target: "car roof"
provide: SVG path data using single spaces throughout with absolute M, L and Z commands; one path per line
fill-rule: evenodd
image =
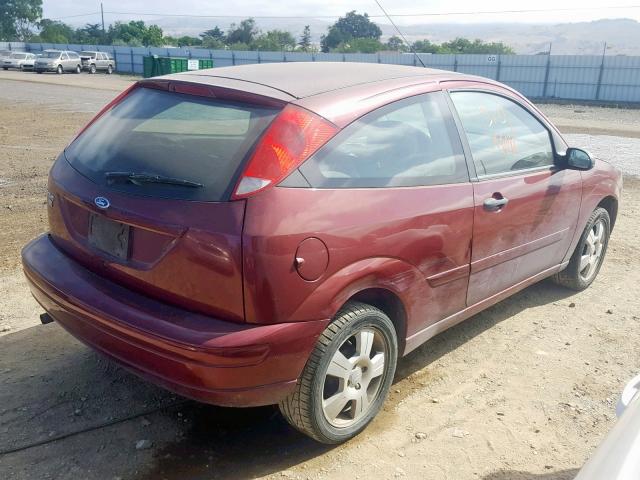
M 215 85 L 226 83 L 225 80 L 240 81 L 267 87 L 294 98 L 299 99 L 359 85 L 383 82 L 391 82 L 400 79 L 415 80 L 418 76 L 426 81 L 431 79 L 435 81 L 441 77 L 457 78 L 458 74 L 441 70 L 401 65 L 370 63 L 340 62 L 283 62 L 285 63 L 254 64 L 193 71 L 170 75 L 163 78 Z

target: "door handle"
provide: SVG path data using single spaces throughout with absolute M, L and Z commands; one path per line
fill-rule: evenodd
M 495 196 L 486 199 L 483 203 L 484 209 L 488 211 L 498 211 L 508 204 L 508 199 L 504 197 L 500 196 L 500 198 L 495 198 Z

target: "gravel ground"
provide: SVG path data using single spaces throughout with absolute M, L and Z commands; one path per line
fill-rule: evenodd
M 626 175 L 640 177 L 640 138 L 635 138 L 605 135 L 575 134 L 564 134 L 568 143 L 573 146 L 579 146 L 585 149 L 596 158 L 605 159 L 617 167 Z
M 0 163 L 0 357 L 0 479 L 60 478 L 121 479 L 248 478 L 402 478 L 512 480 L 563 480 L 572 478 L 614 422 L 614 404 L 625 382 L 640 370 L 640 249 L 636 233 L 640 208 L 640 180 L 636 178 L 640 111 L 562 106 L 542 106 L 563 131 L 578 132 L 567 136 L 572 145 L 586 147 L 598 155 L 617 152 L 613 161 L 628 173 L 622 206 L 603 269 L 592 288 L 577 294 L 543 281 L 436 337 L 400 362 L 393 389 L 382 413 L 361 436 L 335 449 L 319 445 L 290 429 L 273 407 L 238 410 L 210 407 L 182 399 L 142 381 L 78 343 L 56 324 L 38 325 L 40 309 L 30 297 L 20 270 L 19 251 L 26 241 L 46 229 L 45 197 L 47 172 L 56 155 L 94 112 L 120 89 L 111 82 L 127 80 L 85 75 L 37 75 L 38 83 L 19 82 L 0 71 L 0 145 L 8 146 Z M 86 89 L 84 81 L 98 89 Z

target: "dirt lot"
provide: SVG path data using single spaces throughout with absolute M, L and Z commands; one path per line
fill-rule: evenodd
M 128 84 L 130 79 L 66 75 L 62 77 L 1 72 L 0 77 L 0 143 L 5 149 L 0 165 L 0 451 L 0 478 L 182 479 L 187 478 L 401 478 L 513 480 L 558 480 L 572 478 L 614 422 L 614 405 L 625 381 L 640 371 L 640 245 L 637 240 L 640 212 L 639 162 L 640 111 L 551 105 L 542 107 L 567 132 L 571 143 L 590 145 L 598 155 L 615 155 L 615 160 L 627 174 L 623 202 L 605 264 L 594 286 L 578 295 L 542 281 L 432 340 L 402 361 L 386 409 L 360 437 L 334 449 L 318 445 L 290 429 L 273 407 L 239 410 L 210 407 L 183 400 L 143 382 L 76 342 L 55 324 L 39 325 L 40 309 L 30 297 L 19 269 L 19 250 L 25 242 L 46 229 L 45 195 L 47 171 L 58 153 L 93 112 Z M 148 440 L 139 450 L 135 442 Z

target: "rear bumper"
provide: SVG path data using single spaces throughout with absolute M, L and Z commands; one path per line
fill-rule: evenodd
M 223 321 L 168 305 L 127 289 L 88 270 L 58 249 L 46 234 L 27 244 L 22 253 L 24 271 L 34 297 L 53 318 L 76 338 L 112 358 L 142 377 L 177 393 L 204 402 L 228 406 L 253 406 L 277 403 L 292 391 L 318 336 L 327 325 L 327 320 L 258 326 Z

